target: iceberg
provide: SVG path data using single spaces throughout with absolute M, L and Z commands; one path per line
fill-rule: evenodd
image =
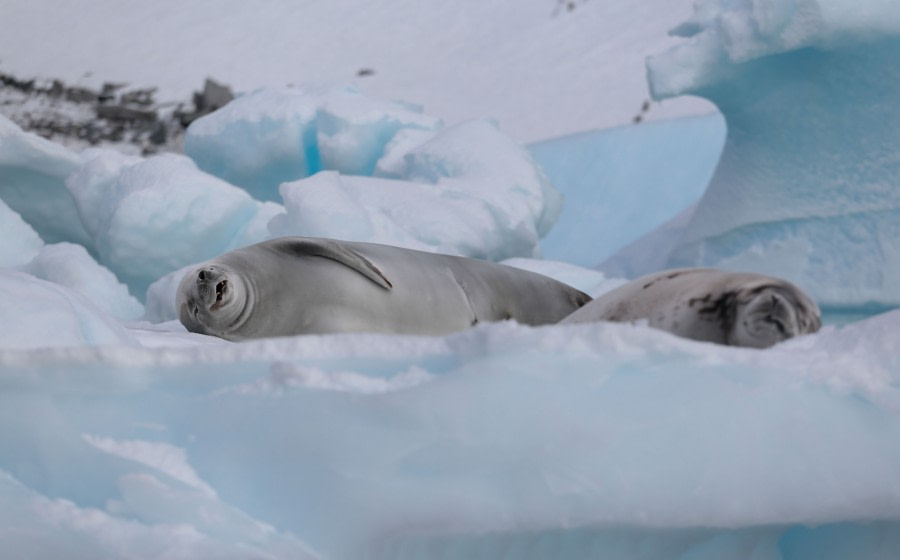
M 70 243 L 59 243 L 44 246 L 33 259 L 17 269 L 41 279 L 58 284 L 74 291 L 87 298 L 98 307 L 113 317 L 125 321 L 139 319 L 144 313 L 144 307 L 135 297 L 130 294 L 126 285 L 122 284 L 110 270 L 96 262 L 83 246 Z
M 507 258 L 536 256 L 540 254 L 539 238 L 550 229 L 559 212 L 562 198 L 533 162 L 527 151 L 500 132 L 492 123 L 485 121 L 468 121 L 430 135 L 427 141 L 409 150 L 398 163 L 380 165 L 380 176 L 367 177 L 324 171 L 306 179 L 282 184 L 280 191 L 286 211 L 272 219 L 268 227 L 274 236 L 297 235 L 382 243 L 497 261 Z
M 23 272 L 0 268 L 0 292 L 3 296 L 0 300 L 0 349 L 42 349 L 56 347 L 111 345 L 126 346 L 138 345 L 137 341 L 124 326 L 80 293 L 61 285 L 49 282 Z
M 558 222 L 541 241 L 542 254 L 548 259 L 559 260 L 586 267 L 595 267 L 614 255 L 624 247 L 653 231 L 682 210 L 696 203 L 703 194 L 717 164 L 725 137 L 725 124 L 720 114 L 714 114 L 587 132 L 538 142 L 528 146 L 531 155 L 553 184 L 563 195 L 564 201 Z
M 0 115 L 0 199 L 34 229 L 44 242 L 53 243 L 64 241 L 86 245 L 90 245 L 90 238 L 79 220 L 72 197 L 66 188 L 65 179 L 81 165 L 80 157 L 69 149 L 31 133 L 25 132 L 4 116 Z
M 896 101 L 900 92 L 900 7 L 894 2 L 876 0 L 862 5 L 840 1 L 793 0 L 777 2 L 708 0 L 698 3 L 693 17 L 673 31 L 689 41 L 647 61 L 651 90 L 658 100 L 686 93 L 706 97 L 716 104 L 725 116 L 728 132 L 722 157 L 708 188 L 667 262 L 669 266 L 710 266 L 757 271 L 786 277 L 812 294 L 823 308 L 882 308 L 900 305 L 900 176 L 900 155 L 896 148 L 900 116 Z
M 244 189 L 256 199 L 278 201 L 279 184 L 305 178 L 324 169 L 352 175 L 372 175 L 376 164 L 395 135 L 404 130 L 435 130 L 441 126 L 441 120 L 421 114 L 421 109 L 407 104 L 379 101 L 361 94 L 353 87 L 327 89 L 307 88 L 263 89 L 240 96 L 221 109 L 192 123 L 185 136 L 185 153 L 195 161 L 199 168 Z
M 242 190 L 200 170 L 185 156 L 166 154 L 145 159 L 104 149 L 92 149 L 83 153 L 84 164 L 67 178 L 66 184 L 74 199 L 80 217 L 91 237 L 90 245 L 99 257 L 99 262 L 107 267 L 136 294 L 142 297 L 151 283 L 170 272 L 241 246 L 264 240 L 269 237 L 267 225 L 270 218 L 281 211 L 281 206 L 273 202 L 260 203 Z
M 21 216 L 14 211 L 0 199 L 0 267 L 12 267 L 26 263 L 36 256 L 45 243 L 30 225 L 23 220 Z

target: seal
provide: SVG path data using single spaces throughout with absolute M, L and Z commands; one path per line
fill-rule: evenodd
M 554 324 L 591 300 L 590 296 L 556 280 L 531 272 L 477 259 L 429 253 L 384 245 L 316 238 L 284 237 L 237 249 L 202 264 L 185 275 L 180 284 L 176 304 L 180 320 L 187 330 L 235 341 L 256 338 L 318 333 L 359 332 L 441 335 L 467 328 L 479 323 L 512 319 L 527 325 Z
M 796 286 L 784 280 L 759 274 L 697 268 L 667 270 L 641 277 L 600 296 L 560 322 L 564 324 L 601 321 L 628 322 L 647 320 L 650 326 L 690 339 L 744 347 L 765 348 L 792 337 L 817 331 L 821 327 L 820 311 L 816 303 Z

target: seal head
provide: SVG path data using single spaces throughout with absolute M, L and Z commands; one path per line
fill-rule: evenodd
M 224 332 L 238 323 L 247 302 L 247 292 L 245 284 L 241 276 L 229 268 L 220 264 L 206 264 L 185 275 L 181 282 L 176 302 L 180 321 L 191 332 L 207 334 L 215 334 Z
M 730 345 L 758 348 L 765 348 L 793 337 L 817 331 L 821 325 L 818 309 L 814 302 L 799 290 L 777 284 L 767 284 L 739 293 L 735 299 L 734 308 L 734 322 L 725 342 Z

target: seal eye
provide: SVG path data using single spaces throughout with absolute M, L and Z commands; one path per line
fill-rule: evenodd
M 787 332 L 784 323 L 780 320 L 775 318 L 771 315 L 768 315 L 765 320 L 769 322 L 774 324 L 779 332 L 783 336 L 787 336 Z

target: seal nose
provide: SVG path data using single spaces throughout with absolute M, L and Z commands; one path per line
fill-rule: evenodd
M 203 270 L 201 270 L 198 275 L 199 279 L 199 280 L 203 281 L 206 279 L 205 276 L 205 271 Z

